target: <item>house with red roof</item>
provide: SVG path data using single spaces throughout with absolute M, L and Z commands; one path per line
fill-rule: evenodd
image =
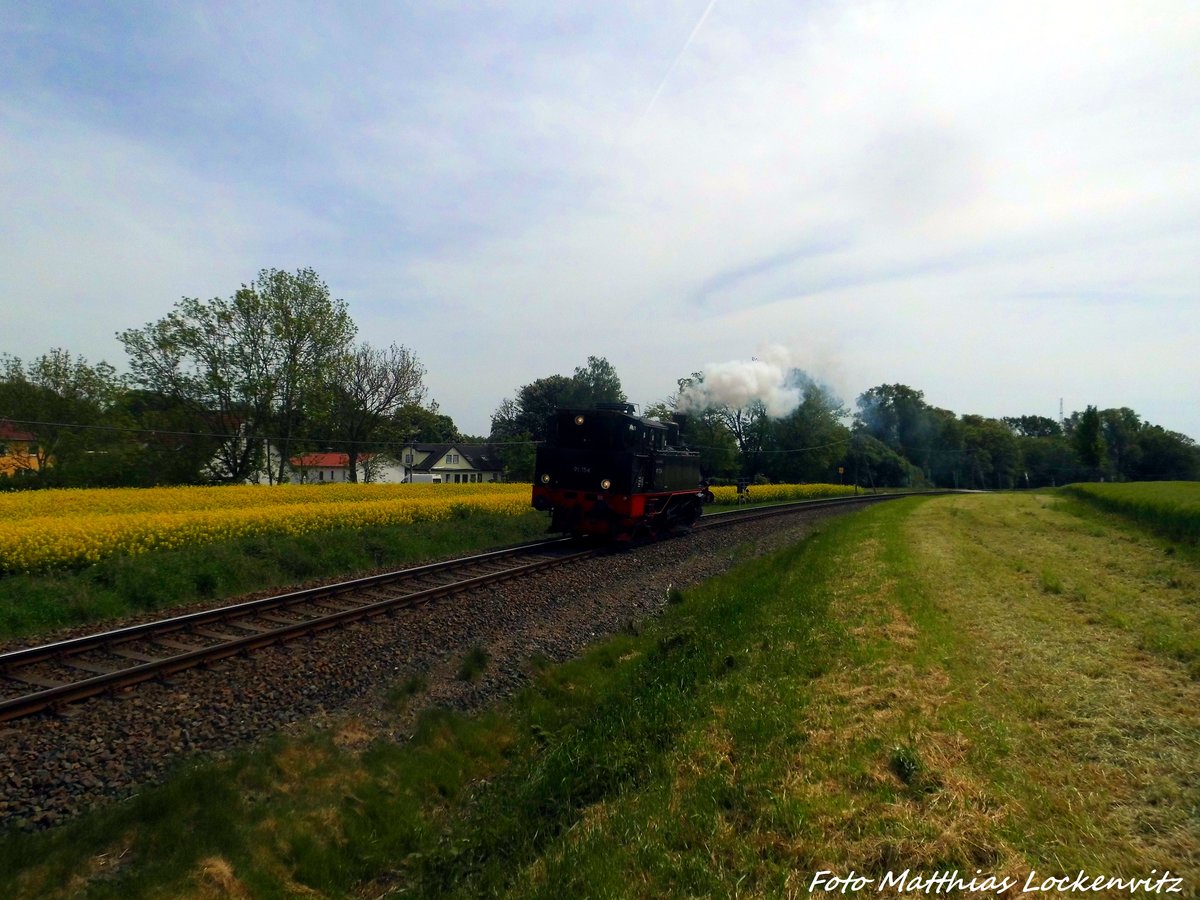
M 0 420 L 0 476 L 11 477 L 19 473 L 35 473 L 40 467 L 36 435 L 15 426 L 10 420 Z
M 481 483 L 502 481 L 503 468 L 497 456 L 490 447 L 465 444 L 425 444 L 411 443 L 404 446 L 396 457 L 386 454 L 360 454 L 357 461 L 359 483 Z M 343 452 L 316 452 L 293 457 L 290 461 L 291 468 L 302 483 L 346 483 L 351 481 L 348 454 Z
M 315 452 L 290 458 L 290 467 L 302 483 L 347 483 L 351 481 L 350 475 L 349 454 L 342 452 Z M 362 483 L 398 483 L 404 480 L 405 470 L 388 457 L 380 454 L 359 454 L 357 461 L 357 482 Z

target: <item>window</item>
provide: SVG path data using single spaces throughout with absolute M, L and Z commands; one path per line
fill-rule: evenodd
M 408 452 L 405 456 L 405 464 L 412 465 L 413 461 L 413 454 Z

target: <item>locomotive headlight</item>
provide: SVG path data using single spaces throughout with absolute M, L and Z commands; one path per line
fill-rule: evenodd
M 541 476 L 541 480 L 543 484 L 549 484 L 551 480 L 550 474 L 546 473 Z
M 611 480 L 606 478 L 601 480 L 600 485 L 603 490 L 609 490 L 612 486 Z
M 583 424 L 586 418 L 582 415 L 577 415 L 574 419 L 574 421 L 577 426 Z

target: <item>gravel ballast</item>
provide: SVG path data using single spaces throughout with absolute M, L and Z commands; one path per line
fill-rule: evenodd
M 619 553 L 593 558 L 386 617 L 174 676 L 169 683 L 148 683 L 124 693 L 73 706 L 61 715 L 44 714 L 0 725 L 6 765 L 0 775 L 0 830 L 53 827 L 96 805 L 121 799 L 156 781 L 188 759 L 243 748 L 281 729 L 332 726 L 351 718 L 364 739 L 386 734 L 403 740 L 421 708 L 437 706 L 474 711 L 511 694 L 526 682 L 532 657 L 559 662 L 573 657 L 589 644 L 660 612 L 672 588 L 684 588 L 723 572 L 738 563 L 803 539 L 823 520 L 857 507 L 834 507 L 708 530 Z M 403 717 L 383 710 L 387 690 L 417 675 L 424 685 Z M 475 646 L 485 649 L 489 663 L 472 681 L 458 677 L 462 658 Z

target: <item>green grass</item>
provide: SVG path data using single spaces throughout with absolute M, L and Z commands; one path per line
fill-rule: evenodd
M 390 528 L 333 530 L 314 535 L 256 537 L 226 543 L 105 560 L 88 569 L 71 573 L 0 576 L 0 641 L 197 601 L 230 597 L 253 591 L 283 589 L 294 584 L 383 568 L 398 567 L 539 538 L 545 534 L 545 517 L 535 512 L 513 517 L 471 510 L 444 521 Z
M 1143 482 L 1139 483 L 1076 484 L 1065 487 L 1062 491 L 1098 507 L 1133 519 L 1172 539 L 1194 545 L 1200 542 L 1200 482 Z
M 531 685 L 508 706 L 471 718 L 437 710 L 423 715 L 414 739 L 402 745 L 351 720 L 333 731 L 290 739 L 183 773 L 164 786 L 50 833 L 0 838 L 0 891 L 13 896 L 381 896 L 801 896 L 819 868 L 880 878 L 885 872 L 948 870 L 1023 879 L 1029 871 L 1139 876 L 1169 868 L 1194 888 L 1200 875 L 1200 731 L 1195 716 L 1200 690 L 1184 659 L 1200 613 L 1180 584 L 1195 585 L 1197 568 L 1117 524 L 1098 529 L 1073 517 L 1050 495 L 1021 494 L 896 501 L 832 521 L 813 538 L 686 592 L 663 585 L 673 600 L 660 618 L 606 640 L 568 665 L 530 664 Z M 411 679 L 394 687 L 383 707 L 404 707 L 426 684 Z
M 460 680 L 473 681 L 484 672 L 490 660 L 490 656 L 486 649 L 480 645 L 476 644 L 466 653 L 460 665 L 457 676 Z

